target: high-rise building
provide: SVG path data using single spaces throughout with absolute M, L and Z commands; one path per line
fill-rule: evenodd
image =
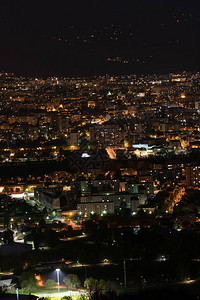
M 193 186 L 199 188 L 200 188 L 200 166 L 190 166 L 186 167 L 186 185 L 189 186 Z
M 70 146 L 78 146 L 78 133 L 76 132 L 71 132 L 70 135 Z

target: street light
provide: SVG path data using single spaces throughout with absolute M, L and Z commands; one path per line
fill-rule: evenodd
M 57 275 L 58 289 L 58 294 L 59 292 L 59 275 L 60 269 L 56 269 Z
M 18 288 L 16 288 L 16 296 L 17 300 L 19 300 L 19 297 Z
M 126 289 L 127 285 L 127 281 L 126 270 L 126 261 L 124 258 L 123 263 L 124 277 L 124 286 Z

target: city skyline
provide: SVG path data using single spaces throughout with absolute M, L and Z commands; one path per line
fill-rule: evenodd
M 194 300 L 200 297 L 200 128 L 200 9 L 199 0 L 143 0 L 139 1 L 127 0 L 64 1 L 40 0 L 1 0 L 0 5 L 0 35 L 1 39 L 0 56 L 0 298 L 4 300 L 18 299 L 79 300 L 171 299 Z

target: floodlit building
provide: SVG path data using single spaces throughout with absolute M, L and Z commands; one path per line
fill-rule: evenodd
M 78 210 L 78 215 L 80 215 L 86 217 L 90 216 L 90 214 L 104 215 L 109 214 L 113 214 L 114 212 L 114 202 L 112 201 L 105 202 L 101 201 L 102 202 L 85 202 L 78 204 L 77 208 Z

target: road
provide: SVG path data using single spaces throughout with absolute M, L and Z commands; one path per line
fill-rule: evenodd
M 110 147 L 107 147 L 106 150 L 108 154 L 110 159 L 116 159 L 116 154 L 114 150 Z
M 181 201 L 182 197 L 183 196 L 185 192 L 185 188 L 184 187 L 180 187 L 180 188 L 176 196 L 174 197 L 173 202 L 170 208 L 169 209 L 169 213 L 172 213 L 173 211 L 174 206 Z
M 86 292 L 84 291 L 69 291 L 65 292 L 56 293 L 44 294 L 37 294 L 37 293 L 33 295 L 40 297 L 61 297 L 65 296 L 80 295 L 86 295 Z

